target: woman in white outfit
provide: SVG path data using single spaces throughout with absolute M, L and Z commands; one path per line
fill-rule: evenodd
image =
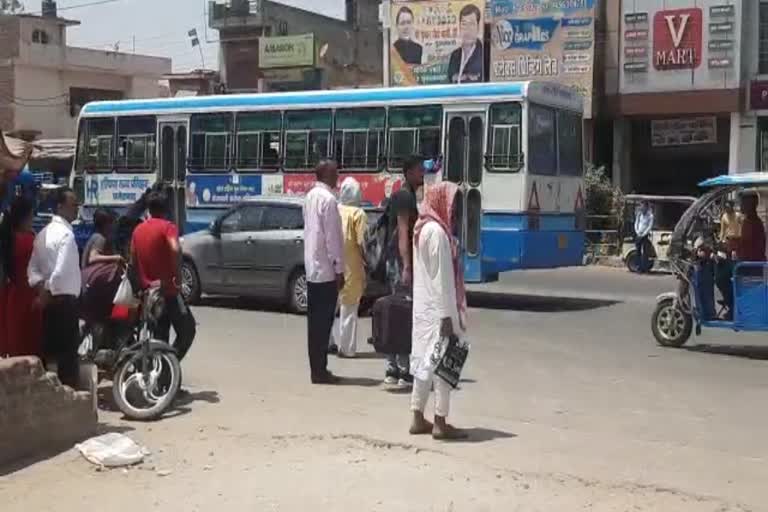
M 345 284 L 339 295 L 339 317 L 337 325 L 332 334 L 332 338 L 336 335 L 339 341 L 338 350 L 339 357 L 355 357 L 356 351 L 358 315 L 359 304 L 365 288 L 366 280 L 363 255 L 365 234 L 367 227 L 367 216 L 364 210 L 360 207 L 361 199 L 361 188 L 359 182 L 351 177 L 347 177 L 342 183 L 340 190 L 340 200 L 339 211 L 341 219 L 344 247 L 345 275 Z
M 466 299 L 458 242 L 455 237 L 457 226 L 459 189 L 454 183 L 442 182 L 429 188 L 426 193 L 418 220 L 414 229 L 413 274 L 413 329 L 411 361 L 411 368 L 414 378 L 411 405 L 413 415 L 410 434 L 431 434 L 436 439 L 454 439 L 466 437 L 465 433 L 447 423 L 450 403 L 450 385 L 434 373 L 439 358 L 434 357 L 436 346 L 439 341 L 453 335 L 462 337 L 465 331 Z M 424 412 L 432 384 L 435 391 L 435 411 L 434 424 L 425 419 Z

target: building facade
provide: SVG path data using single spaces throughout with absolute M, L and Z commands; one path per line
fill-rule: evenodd
M 267 0 L 219 0 L 209 3 L 209 26 L 219 32 L 220 48 L 220 74 L 227 91 L 235 92 L 258 91 L 281 91 L 381 85 L 382 81 L 382 43 L 378 12 L 379 0 L 347 0 L 346 19 L 340 20 Z
M 694 194 L 700 181 L 719 174 L 757 170 L 757 125 L 747 95 L 758 64 L 757 45 L 760 26 L 758 20 L 758 1 L 724 0 L 625 0 L 621 2 L 608 2 L 605 8 L 606 31 L 604 52 L 605 118 L 610 124 L 610 130 L 603 134 L 611 139 L 611 152 L 608 163 L 612 170 L 613 180 L 626 192 L 665 194 Z
M 74 138 L 76 131 L 76 121 L 80 108 L 86 103 L 93 100 L 156 97 L 158 93 L 158 81 L 172 69 L 169 59 L 67 46 L 67 28 L 80 23 L 57 17 L 55 11 L 48 9 L 45 16 L 19 15 L 0 15 L 0 128 L 5 131 L 26 133 L 47 138 Z

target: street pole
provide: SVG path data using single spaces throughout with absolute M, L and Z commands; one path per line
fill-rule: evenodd
M 390 8 L 390 0 L 384 0 L 380 5 L 379 17 L 382 24 L 382 38 L 383 46 L 382 50 L 383 68 L 383 85 L 386 87 L 390 87 Z

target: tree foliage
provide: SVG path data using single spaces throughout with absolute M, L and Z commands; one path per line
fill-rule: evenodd
M 23 12 L 24 8 L 23 4 L 21 4 L 20 0 L 0 0 L 0 14 L 13 14 Z
M 587 166 L 584 177 L 585 185 L 585 196 L 586 208 L 588 215 L 611 215 L 620 213 L 621 208 L 623 204 L 623 197 L 619 189 L 612 184 L 604 167 Z

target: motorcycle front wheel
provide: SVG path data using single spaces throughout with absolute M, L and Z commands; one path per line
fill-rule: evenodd
M 180 388 L 182 378 L 179 360 L 175 353 L 171 351 L 156 349 L 152 349 L 147 352 L 140 351 L 123 360 L 115 370 L 113 381 L 113 398 L 118 408 L 130 419 L 146 421 L 155 419 L 162 415 L 172 404 Z

